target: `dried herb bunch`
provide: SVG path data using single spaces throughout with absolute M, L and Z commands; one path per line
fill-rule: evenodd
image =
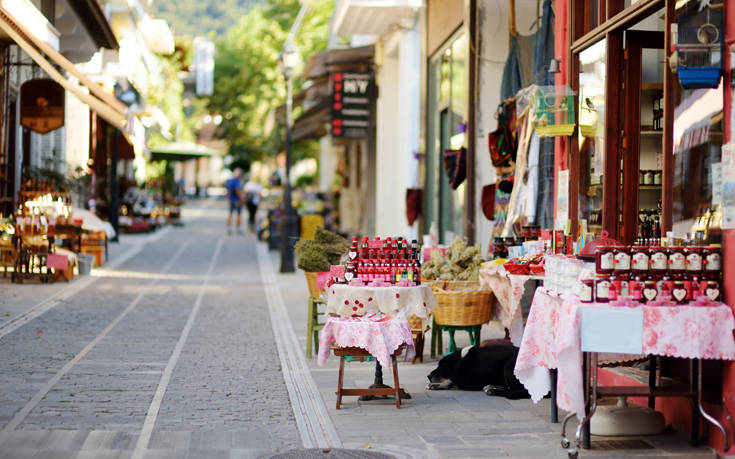
M 341 258 L 347 251 L 350 246 L 349 242 L 338 234 L 327 230 L 321 227 L 317 227 L 313 239 L 300 239 L 295 245 L 295 251 L 297 259 L 297 267 L 308 272 L 320 272 L 329 271 L 331 265 L 336 265 L 340 264 Z
M 422 269 L 422 278 L 429 280 L 435 279 L 442 280 L 458 280 L 473 281 L 479 279 L 479 269 L 482 262 L 481 249 L 481 245 L 467 246 L 466 240 L 456 237 L 444 256 L 438 250 L 432 252 L 431 260 L 425 263 Z

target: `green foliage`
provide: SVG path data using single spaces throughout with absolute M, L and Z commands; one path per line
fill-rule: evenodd
M 222 114 L 223 118 L 220 135 L 229 142 L 230 148 L 229 152 L 234 158 L 250 162 L 282 151 L 284 147 L 284 134 L 282 126 L 274 126 L 272 114 L 274 109 L 285 102 L 285 83 L 278 65 L 278 59 L 285 40 L 300 8 L 299 0 L 268 0 L 265 5 L 254 7 L 238 21 L 216 45 L 214 94 L 209 98 L 208 108 L 210 112 Z M 304 62 L 319 51 L 325 48 L 334 0 L 314 0 L 295 41 Z M 313 157 L 319 149 L 314 141 L 301 141 L 293 143 L 293 158 Z M 303 82 L 298 68 L 294 82 L 294 94 L 301 90 Z
M 321 227 L 317 227 L 314 235 L 314 239 L 300 239 L 295 245 L 295 252 L 297 259 L 297 267 L 308 272 L 321 272 L 328 271 L 331 265 L 339 265 L 342 255 L 346 253 L 350 246 L 349 242 L 338 234 L 326 230 Z
M 181 141 L 191 141 L 195 139 L 193 128 L 193 119 L 185 118 L 182 95 L 184 89 L 182 81 L 179 77 L 179 72 L 183 69 L 180 61 L 182 50 L 178 49 L 170 56 L 158 56 L 161 67 L 160 77 L 151 81 L 151 86 L 149 90 L 146 103 L 150 107 L 157 106 L 166 116 L 171 124 L 171 134 Z M 154 130 L 147 141 L 152 148 L 169 143 L 161 134 Z
M 166 20 L 171 27 L 176 36 L 203 36 L 213 33 L 219 36 L 223 35 L 228 29 L 234 25 L 238 17 L 250 10 L 254 6 L 265 2 L 262 0 L 154 0 L 151 6 L 151 13 L 155 16 Z

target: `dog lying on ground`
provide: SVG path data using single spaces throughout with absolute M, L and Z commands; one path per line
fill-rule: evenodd
M 472 391 L 483 390 L 487 395 L 500 396 L 515 400 L 530 397 L 524 386 L 520 383 L 513 373 L 519 349 L 514 346 L 506 344 L 489 344 L 484 343 L 480 347 L 470 346 L 443 357 L 438 363 L 438 367 L 428 375 L 429 382 L 427 390 L 438 390 L 455 388 Z

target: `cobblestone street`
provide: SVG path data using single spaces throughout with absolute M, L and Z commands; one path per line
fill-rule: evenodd
M 1 457 L 125 457 L 148 450 L 144 457 L 256 457 L 301 446 L 281 371 L 256 258 L 253 236 L 226 236 L 223 225 L 225 212 L 218 209 L 190 212 L 184 227 L 165 229 L 166 234 L 115 269 L 97 270 L 97 281 L 11 332 L 1 330 L 0 353 L 3 371 L 0 375 Z M 49 296 L 41 293 L 65 286 L 3 284 L 2 313 L 22 311 L 20 302 Z

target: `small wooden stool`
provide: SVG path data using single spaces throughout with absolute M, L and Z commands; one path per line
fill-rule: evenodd
M 362 360 L 372 355 L 364 349 L 355 347 L 332 347 L 335 355 L 340 357 L 340 363 L 338 381 L 336 405 L 336 409 L 340 409 L 342 396 L 394 396 L 395 400 L 396 408 L 400 408 L 401 402 L 401 392 L 398 374 L 396 357 L 401 354 L 406 345 L 402 345 L 391 355 L 392 367 L 394 378 L 394 387 L 384 386 L 386 387 L 361 388 L 343 389 L 343 382 L 345 357 L 355 357 Z

